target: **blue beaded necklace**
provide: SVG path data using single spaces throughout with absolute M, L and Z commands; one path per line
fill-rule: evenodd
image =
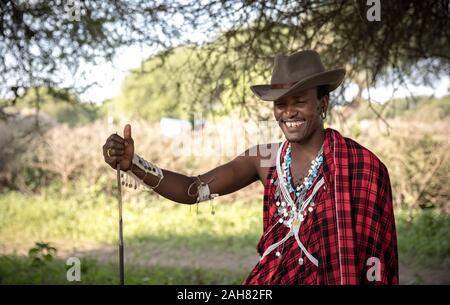
M 292 179 L 290 171 L 291 161 L 292 163 L 291 148 L 291 143 L 289 143 L 284 158 L 283 167 L 284 175 L 286 179 L 290 194 L 295 194 L 295 197 L 298 198 L 306 193 L 306 192 L 311 186 L 314 180 L 318 173 L 320 167 L 323 162 L 323 144 L 316 157 L 311 163 L 311 167 L 308 172 L 308 174 L 305 178 L 302 184 L 294 189 L 292 185 Z
M 280 240 L 267 247 L 261 257 L 261 260 L 275 250 L 275 257 L 281 257 L 284 248 L 284 244 L 290 237 L 294 236 L 296 242 L 300 250 L 300 254 L 298 260 L 299 266 L 304 264 L 304 255 L 316 266 L 318 266 L 318 261 L 306 248 L 299 238 L 300 226 L 304 222 L 308 212 L 312 214 L 315 204 L 314 199 L 318 192 L 324 184 L 324 177 L 318 180 L 308 198 L 305 198 L 307 190 L 312 187 L 313 182 L 318 173 L 320 167 L 323 161 L 323 144 L 316 157 L 311 163 L 311 167 L 307 176 L 302 184 L 294 189 L 291 182 L 292 178 L 290 172 L 290 167 L 292 159 L 291 154 L 291 145 L 288 141 L 286 151 L 283 157 L 282 152 L 286 144 L 280 146 L 277 155 L 277 159 L 276 169 L 279 182 L 277 186 L 276 195 L 277 200 L 275 203 L 278 212 L 274 215 L 279 219 L 272 228 L 280 224 L 287 226 L 289 230 L 285 236 Z M 278 247 L 283 245 L 281 251 Z

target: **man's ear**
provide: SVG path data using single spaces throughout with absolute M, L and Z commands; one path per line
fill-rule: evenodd
M 321 113 L 323 112 L 327 112 L 329 104 L 329 95 L 324 95 L 321 100 L 320 103 L 321 104 L 320 109 Z

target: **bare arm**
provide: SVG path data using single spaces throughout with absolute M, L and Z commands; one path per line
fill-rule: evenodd
M 147 174 L 131 162 L 134 154 L 134 142 L 131 136 L 131 127 L 127 125 L 124 131 L 124 139 L 116 134 L 110 136 L 103 147 L 103 153 L 105 161 L 114 169 L 119 162 L 121 169 L 125 171 L 130 170 L 139 178 L 144 179 L 144 183 L 151 187 L 158 186 L 153 189 L 164 197 L 179 203 L 194 204 L 197 200 L 198 192 L 197 194 L 198 179 L 168 170 L 162 169 L 164 177 L 158 185 L 159 178 L 155 176 Z M 225 195 L 236 191 L 246 186 L 259 179 L 258 168 L 258 157 L 252 156 L 247 151 L 231 161 L 215 168 L 197 177 L 203 182 L 208 183 L 211 194 Z
M 202 182 L 208 183 L 211 194 L 217 193 L 221 195 L 229 194 L 247 186 L 253 182 L 259 179 L 258 173 L 255 166 L 255 157 L 250 157 L 244 153 L 227 163 L 219 166 L 203 174 L 198 176 Z M 197 200 L 197 190 L 198 182 L 197 178 L 188 176 L 168 170 L 163 170 L 164 178 L 158 186 L 153 190 L 164 197 L 179 203 L 194 204 Z M 146 175 L 144 182 L 151 187 L 157 185 L 159 179 L 151 175 Z M 144 173 L 137 167 L 133 165 L 132 170 L 135 175 L 142 179 Z

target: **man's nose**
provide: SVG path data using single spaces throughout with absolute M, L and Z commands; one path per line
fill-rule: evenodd
M 287 104 L 285 110 L 285 112 L 286 116 L 291 117 L 295 116 L 297 113 L 297 109 L 296 109 L 294 104 Z

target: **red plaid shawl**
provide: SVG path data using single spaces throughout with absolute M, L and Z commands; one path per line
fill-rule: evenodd
M 300 228 L 299 236 L 306 249 L 319 261 L 318 268 L 307 258 L 302 266 L 298 262 L 300 251 L 293 237 L 277 249 L 283 253 L 279 258 L 274 251 L 257 264 L 243 284 L 398 284 L 397 243 L 390 182 L 387 168 L 374 154 L 351 139 L 342 137 L 340 133 L 332 129 L 326 129 L 324 145 L 324 161 L 312 187 L 307 192 L 308 197 L 319 178 L 324 177 L 325 185 L 316 194 L 314 211 L 307 215 Z M 260 255 L 271 245 L 278 241 L 287 234 L 290 229 L 281 224 L 270 230 L 276 223 L 278 219 L 275 215 L 277 209 L 275 195 L 276 187 L 273 182 L 277 179 L 276 167 L 271 167 L 265 184 L 263 220 L 264 233 L 256 248 Z M 379 259 L 379 278 L 370 282 L 367 273 L 374 275 L 372 257 Z

